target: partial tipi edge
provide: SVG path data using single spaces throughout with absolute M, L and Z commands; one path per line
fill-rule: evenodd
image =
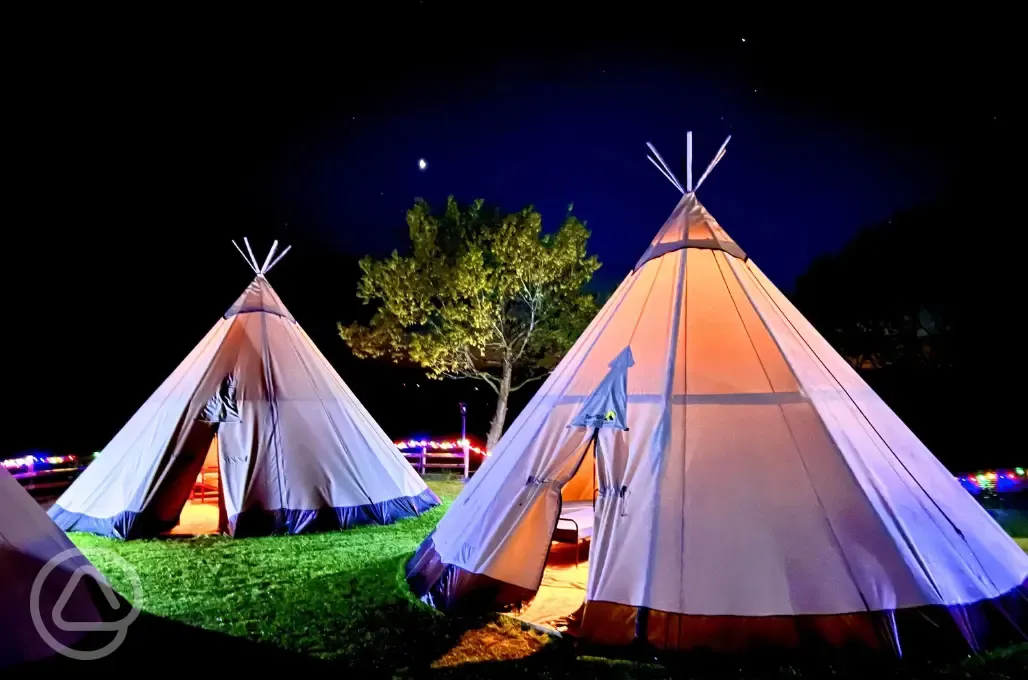
M 278 240 L 274 240 L 262 266 L 257 265 L 257 260 L 246 236 L 243 240 L 246 247 L 246 254 L 233 239 L 231 242 L 247 264 L 257 276 L 262 277 L 266 275 L 290 250 L 292 246 L 288 246 L 275 256 L 279 244 Z

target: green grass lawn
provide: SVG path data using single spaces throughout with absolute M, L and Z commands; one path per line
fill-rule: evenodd
M 626 661 L 579 655 L 568 641 L 553 640 L 504 616 L 471 621 L 447 617 L 412 599 L 402 574 L 406 560 L 439 519 L 461 488 L 461 482 L 442 481 L 430 483 L 445 503 L 418 519 L 327 534 L 235 540 L 221 537 L 125 542 L 73 533 L 73 540 L 123 594 L 133 592 L 115 556 L 125 558 L 139 574 L 144 592 L 142 607 L 146 613 L 181 623 L 177 631 L 200 629 L 238 640 L 240 654 L 254 655 L 259 648 L 281 650 L 296 662 L 364 669 L 380 677 L 419 675 L 466 677 L 498 677 L 510 674 L 549 677 L 656 678 L 680 673 L 683 668 L 669 668 L 657 662 Z M 898 666 L 875 674 L 898 677 L 1019 677 L 1028 665 L 1028 644 L 981 657 L 943 665 Z M 733 666 L 732 677 L 818 677 L 830 673 L 836 677 L 864 677 L 859 669 L 836 668 L 811 671 L 790 667 L 741 670 Z M 162 631 L 161 644 L 176 645 Z M 698 667 L 688 667 L 688 675 L 702 675 Z M 1028 550 L 1028 537 L 1020 542 Z

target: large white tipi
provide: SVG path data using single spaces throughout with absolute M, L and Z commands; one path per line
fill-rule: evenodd
M 439 608 L 502 607 L 532 599 L 540 586 L 558 517 L 573 503 L 594 508 L 587 586 L 576 629 L 584 639 L 609 644 L 647 643 L 657 648 L 730 650 L 816 646 L 874 648 L 900 655 L 922 645 L 968 644 L 973 649 L 1028 630 L 1028 557 L 771 282 L 698 201 L 690 174 L 683 189 L 654 149 L 655 163 L 684 195 L 637 264 L 507 432 L 407 567 L 411 590 Z M 724 153 L 723 145 L 696 189 Z
M 261 267 L 244 239 L 249 256 L 243 255 L 257 276 L 226 313 L 53 506 L 49 514 L 61 528 L 123 538 L 150 536 L 174 529 L 205 465 L 215 468 L 220 530 L 234 536 L 320 531 L 370 523 L 385 524 L 422 513 L 439 502 L 287 310 L 264 276 L 289 249 L 274 258 L 277 240 Z
M 85 637 L 91 624 L 101 624 L 102 616 L 96 598 L 101 592 L 94 578 L 97 572 L 37 503 L 4 468 L 0 466 L 0 632 L 0 669 L 46 658 L 74 645 Z

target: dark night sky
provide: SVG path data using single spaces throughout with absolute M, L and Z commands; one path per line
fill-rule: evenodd
M 727 134 L 733 135 L 725 158 L 699 192 L 704 203 L 757 263 L 786 291 L 816 255 L 839 249 L 857 230 L 938 195 L 1007 125 L 1008 100 L 1003 84 L 1012 69 L 1007 40 L 975 29 L 970 22 L 929 34 L 903 27 L 862 31 L 849 24 L 785 32 L 712 21 L 710 30 L 681 30 L 684 15 L 619 17 L 617 30 L 568 14 L 507 15 L 502 22 L 442 12 L 421 2 L 385 7 L 394 18 L 308 27 L 219 25 L 179 32 L 169 24 L 131 36 L 55 28 L 26 52 L 6 88 L 15 119 L 8 127 L 9 192 L 4 272 L 8 293 L 9 393 L 18 396 L 7 416 L 0 454 L 34 449 L 84 451 L 100 449 L 245 287 L 249 273 L 228 241 L 246 235 L 263 254 L 273 237 L 295 246 L 269 278 L 297 317 L 392 437 L 449 430 L 429 403 L 473 399 L 473 428 L 483 428 L 491 406 L 475 392 L 425 383 L 419 398 L 398 391 L 412 375 L 354 360 L 334 333 L 334 324 L 360 313 L 354 298 L 354 258 L 405 246 L 404 211 L 417 195 L 439 205 L 449 192 L 464 200 L 481 197 L 511 209 L 533 202 L 555 226 L 570 202 L 592 230 L 591 247 L 604 263 L 597 283 L 610 288 L 625 275 L 677 201 L 677 192 L 644 158 L 650 140 L 677 170 L 687 129 L 694 130 L 697 177 Z

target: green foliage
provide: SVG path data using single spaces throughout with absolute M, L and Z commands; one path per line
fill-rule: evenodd
M 410 255 L 402 256 L 395 251 L 385 259 L 364 258 L 360 264 L 363 274 L 357 293 L 365 303 L 379 305 L 369 327 L 356 324 L 339 327 L 340 334 L 357 356 L 411 361 L 425 368 L 430 377 L 473 377 L 483 379 L 501 393 L 505 372 L 509 386 L 510 371 L 521 371 L 529 380 L 552 368 L 596 312 L 596 300 L 582 289 L 600 265 L 596 257 L 586 253 L 588 234 L 586 226 L 569 212 L 557 233 L 542 233 L 542 216 L 530 207 L 506 215 L 486 207 L 481 199 L 462 207 L 450 196 L 442 213 L 434 216 L 428 204 L 419 198 L 407 214 L 411 244 Z

